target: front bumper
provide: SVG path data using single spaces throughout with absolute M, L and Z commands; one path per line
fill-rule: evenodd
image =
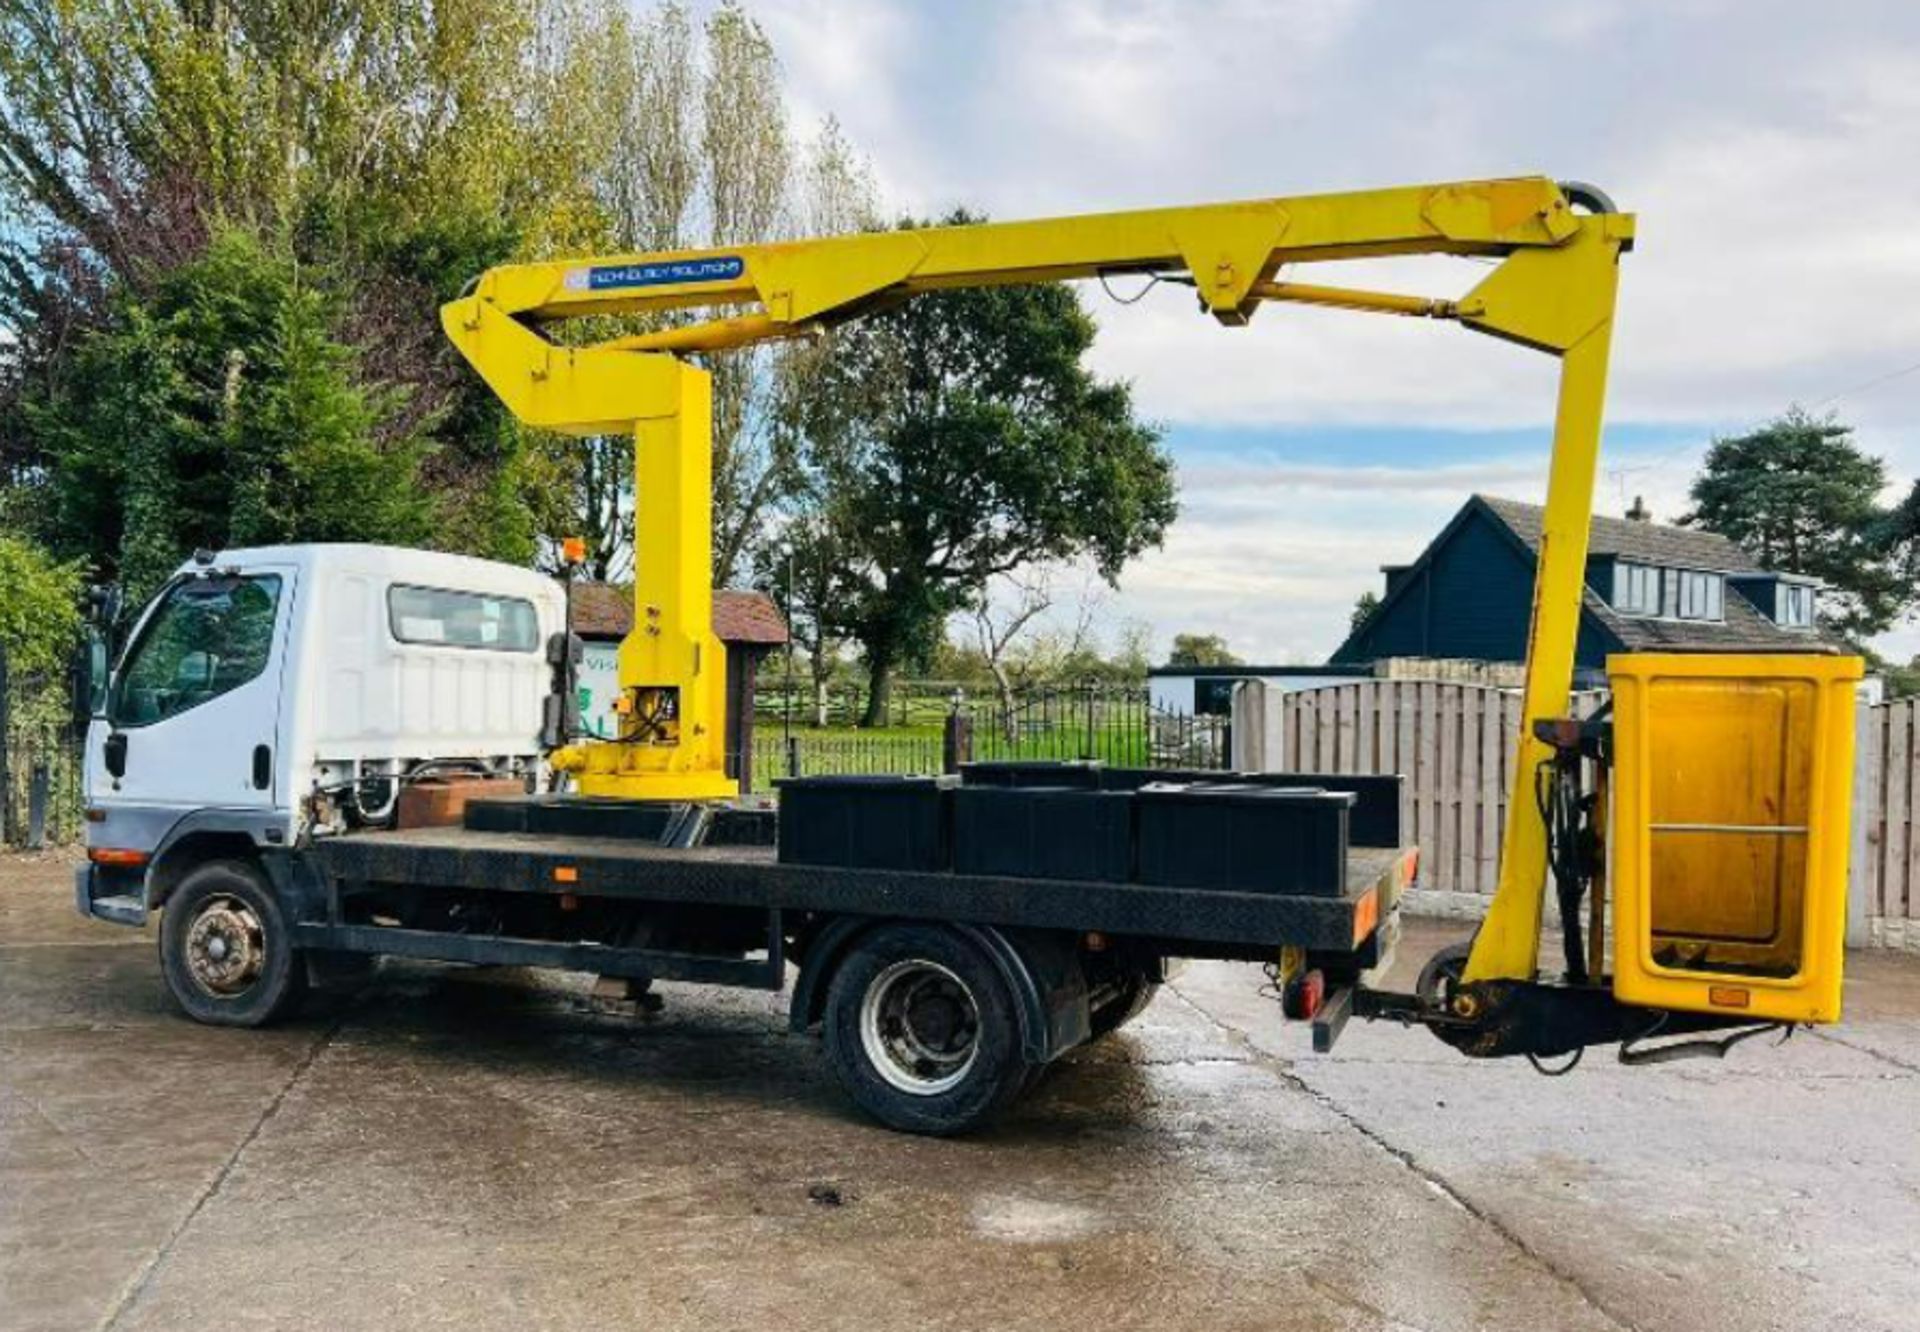
M 75 868 L 75 906 L 81 916 L 136 928 L 145 925 L 147 916 L 143 871 L 119 871 L 87 862 Z

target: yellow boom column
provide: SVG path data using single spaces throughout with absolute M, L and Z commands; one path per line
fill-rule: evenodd
M 738 783 L 725 773 L 726 657 L 711 625 L 711 379 L 707 372 L 664 352 L 579 349 L 554 345 L 491 302 L 484 280 L 475 294 L 443 309 L 443 328 L 514 414 L 529 425 L 580 435 L 631 433 L 635 439 L 635 621 L 618 654 L 619 734 L 616 740 L 568 746 L 550 756 L 555 769 L 574 773 L 581 793 L 592 796 L 671 800 L 722 798 L 738 794 Z
M 739 786 L 725 773 L 725 654 L 712 629 L 711 556 L 711 378 L 705 370 L 673 360 L 668 390 L 647 405 L 660 414 L 643 416 L 635 424 L 635 608 L 633 628 L 618 650 L 618 677 L 622 692 L 618 742 L 563 751 L 554 758 L 555 766 L 575 771 L 582 794 L 633 798 L 700 799 L 735 796 Z

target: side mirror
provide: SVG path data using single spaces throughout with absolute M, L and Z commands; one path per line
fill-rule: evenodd
M 96 628 L 89 632 L 83 670 L 76 682 L 76 712 L 83 718 L 103 717 L 106 712 L 111 667 L 109 647 L 104 633 Z

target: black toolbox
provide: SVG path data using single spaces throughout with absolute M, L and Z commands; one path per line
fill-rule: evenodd
M 779 781 L 778 859 L 780 863 L 939 872 L 951 867 L 950 802 L 956 780 L 951 777 L 886 776 L 815 776 Z
M 1355 799 L 1350 811 L 1348 833 L 1351 846 L 1400 848 L 1401 796 L 1404 779 L 1397 775 L 1282 773 L 1258 773 L 1227 779 L 1278 789 L 1316 789 L 1329 792 L 1351 794 Z
M 464 827 L 471 831 L 525 833 L 559 836 L 605 837 L 657 842 L 686 808 L 686 802 L 642 801 L 561 795 L 540 795 L 514 799 L 468 801 L 464 813 Z
M 1045 879 L 1126 882 L 1131 876 L 1133 795 L 1080 789 L 1021 786 L 972 785 L 953 792 L 953 866 L 957 873 Z
M 1097 789 L 1102 786 L 1103 764 L 1098 760 L 1060 761 L 1026 760 L 992 760 L 962 763 L 960 769 L 964 786 Z
M 1145 785 L 1135 794 L 1136 878 L 1140 883 L 1264 894 L 1336 897 L 1345 895 L 1350 811 L 1356 799 L 1354 794 L 1239 784 Z
M 1102 790 L 1136 790 L 1149 784 L 1241 784 L 1279 789 L 1315 789 L 1353 794 L 1356 798 L 1350 817 L 1349 834 L 1353 846 L 1395 848 L 1401 847 L 1401 799 L 1404 779 L 1397 775 L 1285 773 L 1239 773 L 1226 771 L 1105 768 L 1099 777 Z

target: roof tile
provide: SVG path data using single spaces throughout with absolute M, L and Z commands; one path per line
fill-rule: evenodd
M 1708 531 L 1595 515 L 1590 522 L 1589 554 L 1596 556 L 1610 556 L 1669 567 L 1718 572 L 1763 572 L 1762 566 L 1727 537 Z M 1482 495 L 1476 497 L 1505 522 L 1537 555 L 1545 513 L 1542 507 L 1508 499 Z
M 715 634 L 725 643 L 777 646 L 787 642 L 788 628 L 776 605 L 762 592 L 737 589 L 716 589 L 713 595 L 713 626 Z M 591 639 L 621 639 L 632 629 L 634 608 L 632 587 L 584 580 L 572 586 L 572 616 L 574 632 Z
M 1757 610 L 1729 581 L 1723 601 L 1724 619 L 1720 622 L 1666 619 L 1618 613 L 1589 586 L 1583 590 L 1583 607 L 1630 651 L 1681 649 L 1693 651 L 1821 650 L 1831 646 L 1818 631 L 1781 627 Z M 1763 567 L 1728 538 L 1710 532 L 1595 515 L 1591 521 L 1589 553 L 1664 567 L 1727 573 L 1765 573 Z M 1503 498 L 1481 495 L 1476 497 L 1537 556 L 1543 527 L 1543 507 Z

